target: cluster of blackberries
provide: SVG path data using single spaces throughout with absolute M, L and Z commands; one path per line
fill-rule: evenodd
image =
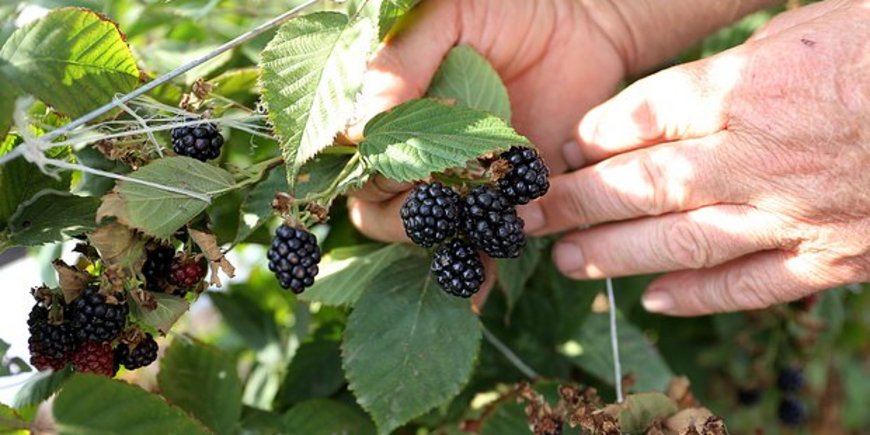
M 171 130 L 171 140 L 175 153 L 181 156 L 187 156 L 205 162 L 219 157 L 224 143 L 224 139 L 220 131 L 216 125 L 211 123 L 201 123 L 196 125 L 177 127 Z
M 185 296 L 188 291 L 197 291 L 201 290 L 200 286 L 205 278 L 207 271 L 207 263 L 205 259 L 189 256 L 182 254 L 176 255 L 175 247 L 170 245 L 159 245 L 146 250 L 146 259 L 141 270 L 145 282 L 144 289 L 154 292 L 162 292 L 181 297 Z
M 276 231 L 267 255 L 269 260 L 268 267 L 274 273 L 282 288 L 289 289 L 295 294 L 299 294 L 314 284 L 314 280 L 319 272 L 318 265 L 321 259 L 321 252 L 315 236 L 306 230 L 282 224 Z
M 807 414 L 807 409 L 797 395 L 804 386 L 805 380 L 803 373 L 798 367 L 785 367 L 780 370 L 777 377 L 777 386 L 782 394 L 777 411 L 778 418 L 784 425 L 796 426 L 801 424 L 806 420 Z
M 58 297 L 51 298 L 52 302 L 47 306 L 43 299 L 36 303 L 29 314 L 28 325 L 30 337 L 28 342 L 32 365 L 39 370 L 60 370 L 70 363 L 76 371 L 101 374 L 110 377 L 115 375 L 121 364 L 130 370 L 151 364 L 157 357 L 157 345 L 150 333 L 134 345 L 124 343 L 119 340 L 127 325 L 128 305 L 124 299 L 114 295 L 108 296 L 100 292 L 96 286 L 88 286 L 68 306 Z M 119 343 L 113 347 L 114 341 Z
M 440 244 L 435 252 L 431 268 L 442 288 L 449 294 L 466 298 L 478 292 L 486 276 L 479 250 L 494 258 L 517 258 L 525 244 L 524 221 L 517 215 L 516 206 L 530 201 L 545 194 L 549 187 L 549 169 L 534 149 L 514 147 L 499 156 L 499 162 L 505 170 L 498 177 L 495 188 L 487 186 L 477 186 L 463 196 L 449 187 L 437 182 L 418 185 L 410 192 L 401 209 L 400 213 L 406 234 L 417 245 L 428 248 Z

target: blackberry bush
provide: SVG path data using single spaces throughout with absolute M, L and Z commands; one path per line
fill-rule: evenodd
M 158 345 L 151 334 L 147 334 L 144 339 L 131 348 L 128 344 L 124 343 L 119 344 L 115 349 L 114 354 L 116 365 L 122 365 L 129 370 L 133 370 L 147 366 L 156 361 L 158 352 Z
M 468 193 L 463 203 L 463 215 L 464 231 L 471 243 L 476 247 L 492 257 L 499 258 L 514 258 L 519 256 L 521 250 L 525 244 L 525 237 L 523 232 L 524 222 L 517 214 L 516 209 L 499 191 L 485 186 L 478 186 Z
M 60 370 L 65 366 L 73 352 L 76 350 L 78 343 L 72 329 L 68 323 L 52 324 L 49 320 L 49 311 L 38 302 L 30 312 L 28 320 L 28 328 L 30 336 L 28 340 L 28 345 L 31 357 L 31 364 L 39 370 Z
M 422 247 L 430 247 L 447 239 L 456 233 L 460 216 L 460 197 L 454 190 L 437 182 L 418 185 L 410 192 L 401 209 L 400 213 L 406 234 L 416 244 Z
M 500 159 L 509 164 L 510 169 L 498 179 L 497 183 L 500 191 L 509 202 L 515 205 L 520 204 L 526 204 L 532 200 L 544 195 L 549 190 L 549 169 L 534 148 L 514 147 L 500 155 Z
M 291 227 L 285 224 L 280 226 L 276 231 L 268 252 L 269 268 L 276 276 L 282 288 L 291 290 L 298 295 L 313 284 L 315 278 L 319 271 L 318 265 L 321 258 L 321 252 L 314 235 L 302 229 Z
M 173 149 L 178 155 L 191 157 L 204 162 L 205 161 L 215 159 L 219 157 L 224 143 L 224 138 L 215 124 L 209 123 L 179 127 L 172 129 L 171 134 Z
M 127 303 L 123 300 L 111 304 L 104 295 L 100 294 L 97 287 L 89 286 L 74 300 L 71 306 L 72 322 L 77 338 L 82 341 L 89 341 L 101 343 L 109 342 L 117 338 L 125 327 L 129 309 Z
M 432 271 L 436 277 L 439 284 L 447 293 L 464 298 L 468 298 L 479 291 L 485 279 L 485 270 L 479 254 L 471 244 L 461 239 L 453 239 L 436 250 L 431 266 Z
M 101 343 L 90 341 L 82 344 L 80 348 L 73 354 L 71 359 L 74 369 L 79 372 L 99 374 L 104 376 L 111 377 L 115 375 L 115 366 L 112 346 L 107 343 Z
M 175 248 L 171 246 L 161 245 L 146 252 L 146 259 L 141 269 L 142 274 L 145 279 L 145 289 L 152 291 L 160 291 L 163 285 L 166 281 L 175 255 Z

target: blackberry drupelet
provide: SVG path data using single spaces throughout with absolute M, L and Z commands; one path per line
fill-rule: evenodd
M 122 300 L 117 303 L 109 303 L 106 296 L 100 294 L 97 287 L 89 286 L 73 302 L 71 306 L 72 320 L 72 325 L 75 330 L 77 338 L 82 341 L 109 342 L 117 338 L 125 327 L 129 308 L 126 302 Z
M 499 189 L 508 201 L 513 204 L 526 204 L 532 200 L 544 195 L 549 190 L 549 169 L 534 148 L 513 147 L 499 156 L 510 165 L 510 170 L 499 178 L 497 182 Z
M 197 286 L 205 277 L 207 272 L 206 267 L 205 260 L 198 261 L 193 258 L 177 258 L 172 261 L 169 273 L 169 282 L 177 287 L 175 294 L 182 297 L 187 291 Z
M 191 157 L 204 162 L 208 160 L 216 159 L 220 155 L 222 147 L 224 143 L 224 139 L 216 125 L 211 123 L 205 123 L 196 125 L 179 127 L 172 129 L 171 133 L 173 149 L 178 155 Z
M 79 372 L 88 373 L 93 373 L 109 377 L 113 377 L 115 373 L 115 366 L 112 346 L 107 343 L 89 342 L 85 342 L 81 346 L 72 356 L 72 363 L 75 370 Z
M 787 367 L 780 369 L 777 379 L 777 386 L 781 392 L 795 392 L 800 390 L 804 385 L 805 381 L 803 373 L 799 368 L 793 367 Z
M 28 345 L 31 357 L 30 361 L 33 366 L 39 370 L 60 370 L 65 366 L 72 354 L 76 350 L 78 343 L 72 329 L 68 323 L 54 324 L 50 323 L 48 309 L 37 303 L 30 312 L 28 320 L 28 328 L 30 336 L 28 340 Z
M 777 409 L 777 415 L 779 419 L 783 424 L 791 426 L 797 426 L 803 423 L 806 419 L 807 415 L 807 411 L 805 406 L 799 399 L 792 397 L 784 397 L 780 402 Z
M 269 269 L 274 272 L 281 286 L 285 289 L 290 289 L 297 294 L 301 293 L 313 284 L 315 278 L 319 271 L 318 267 L 321 257 L 321 252 L 314 235 L 307 231 L 285 225 L 284 224 L 277 229 L 268 253 Z
M 151 334 L 147 334 L 146 337 L 131 349 L 128 344 L 122 343 L 115 348 L 115 364 L 122 365 L 129 370 L 133 370 L 150 365 L 157 359 L 158 345 Z
M 401 209 L 400 213 L 406 234 L 413 242 L 419 246 L 428 248 L 447 239 L 456 233 L 460 215 L 460 197 L 454 190 L 437 182 L 429 184 L 422 184 L 417 186 L 410 192 Z
M 160 291 L 169 276 L 169 272 L 175 255 L 175 247 L 162 245 L 151 250 L 147 251 L 146 258 L 141 270 L 142 274 L 145 279 L 145 289 L 151 291 Z
M 464 298 L 468 298 L 479 291 L 485 279 L 485 270 L 479 254 L 471 244 L 461 239 L 454 239 L 439 247 L 436 251 L 431 264 L 431 270 L 435 275 L 439 284 L 447 293 Z
M 464 231 L 471 243 L 476 247 L 492 257 L 499 258 L 514 258 L 519 256 L 521 250 L 525 244 L 525 237 L 523 231 L 524 223 L 522 219 L 518 217 L 515 206 L 509 203 L 505 197 L 497 190 L 484 186 L 478 186 L 468 193 L 463 203 L 463 217 Z

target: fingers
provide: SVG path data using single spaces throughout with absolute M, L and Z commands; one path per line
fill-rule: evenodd
M 570 143 L 563 147 L 563 154 L 568 162 L 586 164 L 595 163 L 617 154 L 658 143 L 701 137 L 723 130 L 727 124 L 726 96 L 738 79 L 743 60 L 739 48 L 714 57 L 668 69 L 638 81 L 607 102 L 591 110 L 581 121 L 576 133 L 576 143 Z
M 351 221 L 363 234 L 372 239 L 387 242 L 410 242 L 404 231 L 400 216 L 400 210 L 406 198 L 403 194 L 382 202 L 368 202 L 353 197 L 349 199 L 348 205 Z
M 737 205 L 717 205 L 686 212 L 601 226 L 572 234 L 562 239 L 554 249 L 554 260 L 561 273 L 576 279 L 592 279 L 688 269 L 696 269 L 715 266 L 750 253 L 783 247 L 787 242 L 778 238 L 780 223 L 770 215 L 749 206 Z
M 591 167 L 553 178 L 547 195 L 519 210 L 526 223 L 526 231 L 536 235 L 549 234 L 603 222 L 622 220 L 688 210 L 725 201 L 739 203 L 745 198 L 745 187 L 735 170 L 721 163 L 726 155 L 732 151 L 724 132 L 704 139 L 671 143 L 638 150 L 617 156 Z
M 837 278 L 838 272 L 829 267 L 822 267 L 811 254 L 795 254 L 782 251 L 766 251 L 738 259 L 711 269 L 671 273 L 653 282 L 643 298 L 644 307 L 649 311 L 680 316 L 692 316 L 712 313 L 765 308 L 771 305 L 797 299 L 812 293 L 842 284 Z

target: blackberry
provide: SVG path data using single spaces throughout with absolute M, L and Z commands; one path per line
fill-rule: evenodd
M 476 247 L 492 257 L 499 258 L 514 258 L 519 256 L 521 250 L 525 244 L 525 237 L 523 231 L 524 223 L 522 219 L 518 217 L 515 206 L 509 203 L 505 197 L 497 190 L 484 186 L 478 186 L 467 195 L 463 204 L 464 226 L 464 231 L 471 243 Z
M 478 292 L 485 279 L 485 270 L 479 254 L 470 243 L 459 239 L 453 239 L 436 250 L 431 266 L 431 270 L 435 275 L 440 286 L 448 293 L 460 297 L 467 298 Z
M 759 403 L 762 397 L 762 390 L 758 388 L 740 388 L 737 392 L 737 400 L 740 405 L 747 406 L 753 406 Z
M 784 397 L 780 402 L 777 409 L 777 415 L 779 419 L 783 424 L 791 426 L 797 426 L 803 423 L 807 416 L 807 411 L 805 406 L 799 399 L 792 397 Z
M 146 259 L 141 269 L 143 277 L 145 278 L 145 289 L 152 291 L 160 291 L 169 273 L 175 254 L 175 248 L 171 246 L 167 246 L 161 245 L 147 252 Z
M 268 253 L 269 269 L 274 272 L 281 286 L 285 289 L 291 289 L 294 293 L 299 294 L 314 283 L 314 279 L 319 271 L 318 267 L 321 257 L 321 252 L 314 235 L 304 230 L 282 225 L 277 229 Z
M 778 374 L 777 381 L 777 385 L 780 391 L 787 392 L 795 392 L 800 390 L 804 386 L 805 380 L 802 372 L 799 368 L 791 367 L 781 368 Z
M 183 296 L 189 289 L 193 289 L 205 278 L 206 272 L 206 266 L 205 261 L 198 261 L 192 258 L 183 259 L 177 258 L 173 260 L 170 268 L 168 281 L 178 288 L 174 293 L 178 296 Z
M 66 365 L 72 353 L 76 350 L 78 343 L 69 323 L 53 324 L 49 322 L 49 310 L 40 304 L 35 304 L 30 313 L 28 320 L 28 328 L 30 336 L 28 340 L 28 345 L 31 357 L 30 362 L 38 370 L 60 370 Z
M 178 155 L 191 157 L 204 162 L 219 157 L 222 147 L 224 143 L 224 139 L 216 125 L 211 123 L 206 123 L 197 125 L 177 127 L 171 130 L 171 134 L 173 149 Z
M 410 192 L 401 209 L 400 213 L 406 234 L 417 245 L 428 248 L 453 236 L 456 232 L 460 214 L 460 197 L 455 191 L 437 182 L 429 184 L 420 184 Z
M 89 342 L 85 342 L 72 356 L 72 363 L 75 370 L 79 372 L 98 374 L 109 377 L 113 377 L 115 373 L 115 366 L 112 346 L 107 343 Z
M 147 334 L 145 339 L 139 342 L 136 346 L 131 349 L 127 344 L 121 343 L 116 347 L 114 352 L 116 365 L 123 365 L 129 370 L 133 370 L 150 365 L 157 359 L 158 345 L 151 334 Z
M 125 301 L 117 303 L 109 303 L 106 296 L 100 294 L 98 288 L 92 286 L 86 288 L 73 302 L 71 307 L 73 326 L 80 341 L 109 342 L 117 338 L 125 327 L 129 308 Z
M 519 147 L 514 147 L 500 155 L 500 159 L 510 164 L 510 170 L 499 178 L 497 183 L 499 189 L 508 201 L 513 204 L 526 204 L 532 200 L 544 195 L 549 190 L 549 169 L 535 149 Z

